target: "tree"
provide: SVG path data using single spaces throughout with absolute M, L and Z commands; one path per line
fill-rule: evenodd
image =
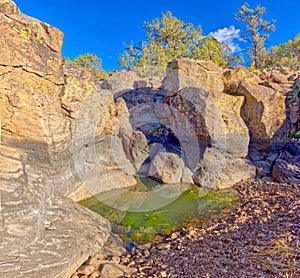
M 197 59 L 201 59 L 215 62 L 218 66 L 224 66 L 228 65 L 229 57 L 232 57 L 232 53 L 228 46 L 222 44 L 216 39 L 212 37 L 203 37 L 201 25 L 196 27 L 191 23 L 186 23 L 183 21 L 172 15 L 170 11 L 161 14 L 161 18 L 156 18 L 149 22 L 145 22 L 143 25 L 146 32 L 146 40 L 137 44 L 137 46 L 133 45 L 125 46 L 125 50 L 119 59 L 119 64 L 129 70 L 140 68 L 144 70 L 150 68 L 165 68 L 169 62 L 177 58 L 186 57 Z
M 300 70 L 300 34 L 297 34 L 294 39 L 278 45 L 277 46 L 273 46 L 270 50 L 265 52 L 265 56 L 262 67 L 262 68 L 283 67 L 281 66 L 287 67 L 293 70 Z
M 225 67 L 234 66 L 242 63 L 244 59 L 240 56 L 233 56 L 231 48 L 225 43 L 219 42 L 215 37 L 211 36 L 203 37 L 198 44 L 193 46 L 191 53 L 191 58 L 198 59 L 207 60 L 205 61 L 210 61 L 221 67 Z
M 146 36 L 147 40 L 157 48 L 163 48 L 166 56 L 170 59 L 178 58 L 184 56 L 186 56 L 192 46 L 197 43 L 201 40 L 202 30 L 201 26 L 196 27 L 191 23 L 186 23 L 172 15 L 170 11 L 165 12 L 167 13 L 162 13 L 161 19 L 157 18 L 149 22 L 144 23 L 144 27 L 146 31 Z
M 248 44 L 247 51 L 249 56 L 251 60 L 251 65 L 255 68 L 259 68 L 262 62 L 260 54 L 263 50 L 265 46 L 266 40 L 270 35 L 271 32 L 275 31 L 275 20 L 270 21 L 272 22 L 267 21 L 262 18 L 265 13 L 265 7 L 261 7 L 259 4 L 255 9 L 250 9 L 249 4 L 245 2 L 234 16 L 237 21 L 240 21 L 246 24 L 245 33 L 241 36 Z
M 129 70 L 140 67 L 144 69 L 148 67 L 160 67 L 165 68 L 168 62 L 176 58 L 187 57 L 193 44 L 201 39 L 202 30 L 200 26 L 196 27 L 191 23 L 186 23 L 172 15 L 170 11 L 162 14 L 161 18 L 156 18 L 149 22 L 144 22 L 143 27 L 146 32 L 146 40 L 142 42 L 139 42 L 137 46 L 132 45 L 128 46 L 125 46 L 125 50 L 119 59 L 120 66 L 123 66 Z
M 100 81 L 108 77 L 108 75 L 106 71 L 102 68 L 102 60 L 94 54 L 86 53 L 88 54 L 80 55 L 73 60 L 67 59 L 67 64 L 79 67 L 84 69 L 88 71 L 94 76 L 97 81 Z

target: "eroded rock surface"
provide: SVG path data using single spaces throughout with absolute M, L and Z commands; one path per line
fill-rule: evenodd
M 66 88 L 63 64 L 64 60 L 61 54 L 63 33 L 49 25 L 20 13 L 16 5 L 11 1 L 1 1 L 0 2 L 0 113 L 1 128 L 0 167 L 1 220 L 0 276 L 7 277 L 68 277 L 90 256 L 103 247 L 110 233 L 110 225 L 108 221 L 64 197 L 81 182 L 72 159 L 72 143 L 73 121 L 66 98 L 62 99 Z M 83 95 L 76 95 L 82 99 Z
M 290 109 L 287 96 L 291 90 L 293 85 L 293 81 L 289 81 L 288 77 L 276 71 L 261 73 L 262 79 L 253 73 L 243 67 L 226 70 L 224 73 L 225 93 L 234 96 L 243 96 L 243 101 L 239 115 L 246 125 L 250 136 L 250 141 L 249 145 L 248 156 L 252 162 L 256 165 L 258 176 L 269 175 L 273 164 L 276 159 L 279 152 L 289 140 L 287 135 L 291 128 L 291 123 L 288 115 Z
M 108 221 L 100 216 L 80 206 L 67 198 L 54 196 L 54 179 L 49 170 L 28 164 L 27 155 L 22 151 L 0 145 L 0 170 L 1 210 L 0 223 L 1 244 L 0 257 L 1 262 L 0 271 L 1 275 L 7 277 L 68 277 L 90 256 L 102 248 L 107 240 L 110 233 L 110 225 Z
M 149 173 L 148 173 L 150 177 L 163 183 L 168 183 L 172 184 L 181 182 L 182 174 L 184 166 L 183 162 L 179 156 L 173 153 L 162 152 L 158 152 L 152 160 L 150 166 Z
M 240 180 L 255 177 L 269 176 L 280 151 L 289 141 L 288 133 L 299 129 L 299 96 L 297 88 L 297 73 L 283 73 L 278 70 L 266 71 L 251 71 L 241 66 L 231 69 L 222 70 L 213 64 L 208 62 L 191 60 L 185 58 L 172 62 L 167 69 L 162 88 L 158 90 L 140 87 L 132 89 L 132 84 L 118 92 L 114 91 L 115 97 L 124 99 L 129 110 L 132 126 L 145 134 L 151 153 L 146 163 L 154 159 L 153 146 L 159 143 L 165 151 L 181 156 L 185 164 L 193 173 L 193 179 L 196 184 L 213 187 L 230 187 Z M 144 164 L 142 168 L 149 172 L 149 164 Z
M 167 78 L 164 80 L 163 87 L 166 91 L 166 96 L 173 96 L 179 91 L 184 88 L 191 87 L 203 87 L 210 91 L 213 96 L 219 96 L 223 92 L 224 88 L 224 84 L 222 80 L 222 70 L 217 66 L 213 63 L 205 61 L 194 60 L 194 59 L 183 58 L 175 61 L 171 63 L 168 67 L 166 72 Z
M 63 58 L 60 52 L 62 44 L 63 33 L 47 24 L 21 14 L 5 14 L 0 11 L 0 30 L 1 34 L 0 45 L 1 50 L 0 57 L 0 88 L 1 92 L 0 99 L 0 104 L 2 128 L 2 143 L 14 147 L 20 147 L 30 153 L 29 159 L 44 164 L 52 165 L 66 158 L 70 135 L 69 122 L 62 113 L 59 97 L 63 83 Z
M 134 175 L 142 171 L 165 183 L 193 182 L 199 185 L 214 188 L 232 187 L 238 181 L 257 175 L 261 176 L 269 174 L 274 163 L 273 175 L 278 181 L 299 182 L 299 144 L 295 137 L 290 143 L 287 133 L 298 134 L 300 125 L 299 102 L 299 77 L 297 73 L 287 76 L 277 71 L 254 74 L 242 67 L 223 71 L 212 63 L 187 59 L 181 59 L 170 64 L 164 79 L 154 77 L 142 78 L 135 73 L 117 72 L 100 85 L 84 70 L 65 65 L 61 52 L 63 33 L 49 25 L 22 14 L 11 0 L 0 0 L 0 87 L 1 135 L 0 158 L 1 227 L 0 274 L 6 277 L 68 277 L 87 259 L 104 246 L 110 234 L 110 225 L 104 218 L 82 208 L 65 196 L 71 196 L 75 201 L 111 189 L 129 187 L 135 183 Z M 130 269 L 119 267 L 118 262 L 105 259 L 100 270 L 82 267 L 80 275 L 112 275 L 131 275 Z
M 273 168 L 272 174 L 275 179 L 280 182 L 293 183 L 300 183 L 300 142 L 298 141 L 294 140 L 290 142 L 289 142 L 281 153 L 277 159 Z
M 197 143 L 191 144 L 191 140 L 186 146 L 190 151 L 185 157 L 189 160 L 197 155 L 198 157 L 193 159 L 193 163 L 187 163 L 187 165 L 193 173 L 193 180 L 197 185 L 213 188 L 224 188 L 232 186 L 240 180 L 250 178 L 255 176 L 255 167 L 245 158 L 248 154 L 248 147 L 250 139 L 247 126 L 240 115 L 243 102 L 243 97 L 229 95 L 222 93 L 224 86 L 220 69 L 212 67 L 210 63 L 205 63 L 206 67 L 218 82 L 218 92 L 211 89 L 212 83 L 204 81 L 198 75 L 198 71 L 203 72 L 204 63 L 192 63 L 189 59 L 184 59 L 177 64 L 180 65 L 177 74 L 172 63 L 171 68 L 167 73 L 165 84 L 176 84 L 175 76 L 178 78 L 177 87 L 182 89 L 176 91 L 175 87 L 172 88 L 173 92 L 168 98 L 168 102 L 172 108 L 179 112 L 181 121 L 181 129 L 182 131 L 189 127 L 187 132 L 183 132 L 186 138 L 195 138 Z M 181 143 L 185 140 L 179 140 Z M 183 68 L 187 70 L 181 70 Z

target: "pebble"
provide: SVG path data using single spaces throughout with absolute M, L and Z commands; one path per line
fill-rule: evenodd
M 133 247 L 130 252 L 131 255 L 135 255 L 136 251 L 136 249 L 137 248 Z
M 143 254 L 139 251 L 137 251 L 135 255 L 135 256 L 139 258 L 143 256 Z
M 147 257 L 149 257 L 151 255 L 149 251 L 150 250 L 145 250 L 144 252 L 144 256 Z
M 158 250 L 159 248 L 159 250 L 166 249 L 170 249 L 171 245 L 172 244 L 168 242 L 166 243 L 162 243 L 156 246 Z
M 136 264 L 135 261 L 131 261 L 127 266 L 130 267 L 135 265 Z
M 94 272 L 95 268 L 94 266 L 90 265 L 83 265 L 78 269 L 78 273 L 81 274 L 85 275 L 89 275 Z
M 172 241 L 173 240 L 175 239 L 179 236 L 178 235 L 177 233 L 172 233 L 170 237 Z
M 160 271 L 160 275 L 163 277 L 167 277 L 167 275 L 166 271 L 162 271 L 161 273 Z
M 136 262 L 140 264 L 145 263 L 147 263 L 147 260 L 143 258 L 139 258 Z
M 138 245 L 137 248 L 142 251 L 147 250 L 149 250 L 151 247 L 151 243 L 146 243 L 148 244 Z
M 97 278 L 101 276 L 99 275 L 101 275 L 99 271 L 95 271 L 91 273 L 89 277 L 90 278 Z
M 115 256 L 114 255 L 111 259 L 112 262 L 118 264 L 119 264 L 121 260 L 120 257 Z
M 168 255 L 169 251 L 167 250 L 161 250 L 160 254 L 164 256 L 167 255 Z

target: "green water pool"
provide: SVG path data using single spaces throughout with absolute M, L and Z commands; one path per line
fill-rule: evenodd
M 219 217 L 224 213 L 228 212 L 232 208 L 239 202 L 239 195 L 237 191 L 233 189 L 219 190 L 211 190 L 200 188 L 194 185 L 180 184 L 170 186 L 165 190 L 163 185 L 148 178 L 137 178 L 137 185 L 129 189 L 123 190 L 115 190 L 97 195 L 80 202 L 80 204 L 98 213 L 109 220 L 112 225 L 113 232 L 118 233 L 124 241 L 132 241 L 139 245 L 148 242 L 154 242 L 160 238 L 160 236 L 166 235 L 179 228 L 190 225 L 202 225 Z M 159 197 L 164 194 L 164 198 Z M 171 196 L 172 198 L 166 198 Z

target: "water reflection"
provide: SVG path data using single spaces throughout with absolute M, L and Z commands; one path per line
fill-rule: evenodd
M 80 202 L 83 205 L 105 217 L 111 221 L 113 230 L 118 233 L 125 240 L 130 240 L 138 243 L 142 243 L 153 240 L 156 235 L 167 234 L 174 230 L 193 222 L 200 225 L 209 221 L 213 221 L 216 217 L 220 217 L 221 213 L 233 207 L 233 205 L 238 203 L 239 195 L 234 189 L 230 189 L 215 191 L 186 184 L 164 185 L 149 178 L 137 178 L 137 184 L 129 190 L 124 191 L 120 190 L 115 190 L 101 194 Z M 166 200 L 170 196 L 170 201 L 166 206 L 162 207 L 157 205 Z M 174 194 L 179 194 L 178 198 L 174 200 Z M 158 192 L 163 192 L 160 200 Z M 155 196 L 151 196 L 151 192 L 156 192 Z M 115 207 L 122 208 L 117 210 Z M 105 202 L 100 201 L 105 199 Z

